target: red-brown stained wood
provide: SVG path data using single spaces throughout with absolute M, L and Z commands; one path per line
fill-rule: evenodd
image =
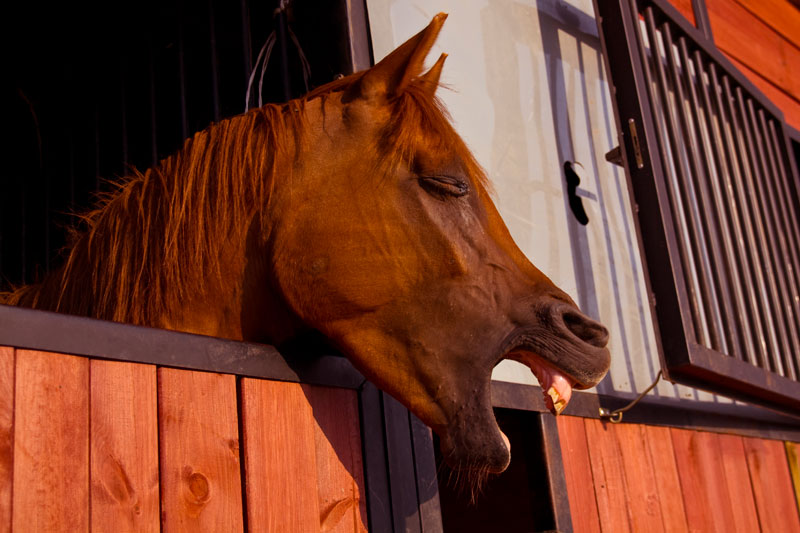
M 755 71 L 795 99 L 800 99 L 800 84 L 790 66 L 800 61 L 800 49 L 788 41 L 737 3 L 730 0 L 706 0 L 715 44 L 722 50 Z
M 89 433 L 88 360 L 84 358 L 25 350 L 16 350 L 15 407 L 14 421 L 15 431 L 14 456 L 13 531 L 72 532 L 89 531 Z
M 15 363 L 14 348 L 8 347 L 0 347 L 0 533 L 5 533 L 11 531 L 11 518 L 13 487 L 14 428 L 14 367 Z
M 671 428 L 675 457 L 681 484 L 688 526 L 691 531 L 728 533 L 735 530 L 732 507 L 728 494 L 727 479 L 720 458 L 720 451 L 717 435 L 711 433 Z
M 796 45 L 800 45 L 800 8 L 794 5 L 788 0 L 735 0 L 740 4 L 779 34 Z
M 749 475 L 742 439 L 740 436 L 717 434 L 719 443 L 720 455 L 719 459 L 722 463 L 726 478 L 729 498 L 732 503 L 732 511 L 736 530 L 744 533 L 758 531 L 759 525 Z
M 690 22 L 695 25 L 695 20 L 693 8 L 691 0 L 670 0 L 670 4 L 671 4 Z
M 678 533 L 688 531 L 679 477 L 669 428 L 652 426 L 643 426 L 648 444 L 661 511 L 665 531 Z
M 358 399 L 355 391 L 326 387 L 303 385 L 303 390 L 311 405 L 315 422 L 315 449 L 321 532 L 343 533 L 366 532 L 367 521 L 362 462 Z
M 622 458 L 626 484 L 627 504 L 632 531 L 646 531 L 650 533 L 665 532 L 657 486 L 644 426 L 633 424 L 620 424 L 615 426 L 612 432 L 616 437 Z
M 746 75 L 753 84 L 775 105 L 783 112 L 786 122 L 796 128 L 800 129 L 800 101 L 793 98 L 757 73 L 738 61 L 734 57 L 728 57 L 735 66 Z
M 586 437 L 586 432 L 583 419 L 578 417 L 560 416 L 556 418 L 561 446 L 570 512 L 573 528 L 577 532 L 601 532 L 592 475 L 592 471 Z
M 91 442 L 91 523 L 93 531 L 112 531 L 120 533 L 157 532 L 160 528 L 157 401 L 156 366 L 109 361 L 93 360 L 90 364 L 91 396 L 90 438 Z
M 250 531 L 261 532 L 301 531 L 311 533 L 320 531 L 320 516 L 315 443 L 315 424 L 311 406 L 299 384 L 243 378 L 241 390 L 243 433 L 247 487 L 247 518 Z
M 602 531 L 623 532 L 631 531 L 628 514 L 627 495 L 623 461 L 617 439 L 613 432 L 613 424 L 591 419 L 584 420 L 593 476 L 599 517 Z
M 240 474 L 236 385 L 235 376 L 161 368 L 158 371 L 158 414 L 159 420 L 162 527 L 165 533 L 207 531 L 233 533 L 243 530 L 243 515 Z
M 791 476 L 794 487 L 794 492 L 798 507 L 800 510 L 800 444 L 793 442 L 786 442 L 785 444 L 788 462 Z
M 789 467 L 783 443 L 778 441 L 754 438 L 742 438 L 748 464 L 753 493 L 758 511 L 758 515 L 762 532 L 783 533 L 800 532 L 800 518 L 798 514 L 797 502 L 795 501 Z

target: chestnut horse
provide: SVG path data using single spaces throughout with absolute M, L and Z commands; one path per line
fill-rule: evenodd
M 441 13 L 423 30 L 370 69 L 333 82 L 287 104 L 265 106 L 215 124 L 186 141 L 182 149 L 153 168 L 125 179 L 85 220 L 86 230 L 77 235 L 63 267 L 40 282 L 6 295 L 6 303 L 125 322 L 278 345 L 316 330 L 342 351 L 364 375 L 404 404 L 440 436 L 443 455 L 451 466 L 476 475 L 504 471 L 510 460 L 509 444 L 493 417 L 490 395 L 491 370 L 505 357 L 527 364 L 540 381 L 549 407 L 558 414 L 569 400 L 572 389 L 597 385 L 609 368 L 606 328 L 583 315 L 572 300 L 526 259 L 515 244 L 489 196 L 484 173 L 453 128 L 435 95 L 445 55 L 425 74 L 422 66 L 447 16 Z

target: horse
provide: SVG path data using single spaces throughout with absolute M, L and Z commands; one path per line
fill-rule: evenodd
M 510 445 L 493 416 L 490 394 L 491 370 L 504 358 L 527 364 L 541 384 L 549 410 L 558 415 L 569 401 L 572 390 L 593 387 L 609 369 L 608 330 L 580 311 L 574 301 L 530 262 L 514 242 L 491 199 L 488 178 L 454 128 L 436 93 L 446 56 L 442 54 L 428 71 L 422 67 L 447 17 L 440 13 L 422 30 L 370 69 L 336 80 L 288 103 L 267 105 L 217 123 L 187 139 L 179 151 L 143 173 L 135 171 L 119 183 L 84 219 L 62 266 L 39 282 L 4 295 L 5 303 L 188 332 L 280 345 L 316 331 L 343 353 L 364 376 L 397 399 L 438 434 L 443 459 L 457 471 L 479 476 L 504 471 L 510 462 Z

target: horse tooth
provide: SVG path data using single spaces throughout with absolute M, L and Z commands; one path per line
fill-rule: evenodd
M 552 386 L 546 391 L 552 401 L 554 414 L 559 415 L 565 408 L 567 404 L 560 396 L 559 392 L 554 388 L 556 387 Z

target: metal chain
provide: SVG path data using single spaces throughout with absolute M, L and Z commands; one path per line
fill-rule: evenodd
M 621 408 L 611 411 L 606 408 L 602 407 L 599 408 L 599 415 L 601 419 L 607 419 L 612 423 L 616 424 L 621 422 L 623 417 L 623 413 L 629 410 L 633 407 L 648 393 L 657 385 L 662 376 L 662 370 L 659 370 L 654 382 L 629 404 Z

